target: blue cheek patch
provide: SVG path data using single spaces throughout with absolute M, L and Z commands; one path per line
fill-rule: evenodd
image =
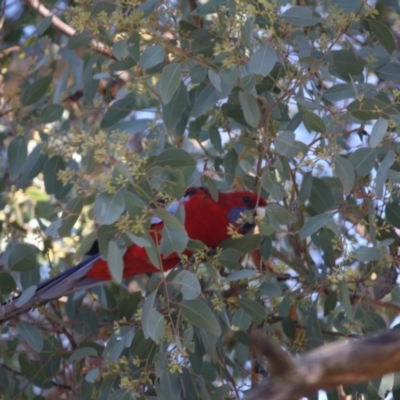
M 233 208 L 233 209 L 229 211 L 228 216 L 229 219 L 232 224 L 235 224 L 240 217 L 241 215 L 244 211 L 248 211 L 248 208 L 244 207 L 236 207 L 238 208 Z

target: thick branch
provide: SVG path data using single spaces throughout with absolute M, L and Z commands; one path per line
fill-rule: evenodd
M 400 371 L 400 329 L 395 329 L 358 340 L 343 340 L 320 347 L 296 358 L 291 358 L 276 345 L 259 332 L 252 333 L 251 338 L 256 350 L 267 358 L 271 365 L 271 376 L 265 384 L 252 391 L 248 398 L 252 400 L 266 399 L 271 400 L 297 400 L 302 397 L 309 395 L 320 389 L 329 389 L 336 386 L 353 384 L 377 378 L 389 373 Z M 281 364 L 276 354 L 283 353 Z M 271 350 L 272 346 L 276 350 Z

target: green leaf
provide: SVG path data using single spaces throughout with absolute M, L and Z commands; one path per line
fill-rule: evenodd
M 261 237 L 259 234 L 253 234 L 251 235 L 245 235 L 239 238 L 230 238 L 223 241 L 220 245 L 221 249 L 226 249 L 231 248 L 242 253 L 242 254 L 246 254 L 250 252 L 260 245 Z
M 363 93 L 363 89 L 362 85 L 356 85 L 352 83 L 344 83 L 338 84 L 332 86 L 323 93 L 323 97 L 329 101 L 336 102 L 344 100 L 348 100 L 349 98 L 353 98 L 359 95 L 359 92 Z
M 91 34 L 88 32 L 80 32 L 82 33 L 77 33 L 71 36 L 67 44 L 67 48 L 71 50 L 80 49 L 78 48 L 87 47 L 91 43 L 93 38 Z
M 374 148 L 378 146 L 380 144 L 384 137 L 387 132 L 388 126 L 386 119 L 380 118 L 379 118 L 373 126 L 369 140 L 370 147 Z
M 254 18 L 250 15 L 246 20 L 243 26 L 242 34 L 241 38 L 244 45 L 248 49 L 252 49 L 253 38 L 254 34 Z
M 350 296 L 347 284 L 344 278 L 339 282 L 339 300 L 348 318 L 351 320 L 353 319 L 353 308 L 351 304 Z
M 116 169 L 120 172 L 121 172 L 124 177 L 128 179 L 129 183 L 132 183 L 130 184 L 134 185 L 134 180 L 132 175 L 127 164 L 118 159 L 117 156 L 114 159 L 115 164 L 114 164 Z
M 257 271 L 253 270 L 243 269 L 245 270 L 241 270 L 235 271 L 228 275 L 225 279 L 227 282 L 231 282 L 238 281 L 244 279 L 248 279 L 254 277 L 257 273 Z
M 21 170 L 22 180 L 31 180 L 37 176 L 43 169 L 44 166 L 48 159 L 47 155 L 41 152 L 42 148 L 41 145 L 37 145 L 31 152 L 28 156 Z
M 309 111 L 307 111 L 302 115 L 302 119 L 308 131 L 313 131 L 326 134 L 326 126 L 324 121 L 317 115 Z
M 26 193 L 30 198 L 39 202 L 47 202 L 51 200 L 51 196 L 50 196 L 43 191 L 43 189 L 40 189 L 34 186 L 31 186 L 26 189 Z
M 304 204 L 310 198 L 313 182 L 313 178 L 311 172 L 308 172 L 304 174 L 302 181 L 299 195 L 299 199 L 300 203 Z
M 127 48 L 130 57 L 137 62 L 140 60 L 140 47 L 141 37 L 138 33 L 134 33 L 128 40 L 128 50 Z
M 115 225 L 100 225 L 98 229 L 97 230 L 97 236 L 100 253 L 105 259 L 107 258 L 108 244 L 109 240 L 114 240 L 118 235 L 120 233 Z
M 163 337 L 165 332 L 166 322 L 166 321 L 162 314 L 157 311 L 158 310 L 152 309 L 149 312 L 148 320 L 148 324 L 150 328 L 148 332 L 150 337 L 154 342 L 159 343 L 160 341 Z
M 300 230 L 299 232 L 301 239 L 305 239 L 309 237 L 314 233 L 326 225 L 333 218 L 333 214 L 323 214 L 319 215 L 313 216 L 308 219 Z
M 250 326 L 252 321 L 250 316 L 243 309 L 239 309 L 234 312 L 232 319 L 232 325 L 236 327 L 238 327 L 243 330 L 247 330 Z
M 161 79 L 161 95 L 163 103 L 167 104 L 171 101 L 179 87 L 181 82 L 181 70 L 179 64 L 175 63 L 172 63 L 163 68 Z
M 62 181 L 58 179 L 58 172 L 65 170 L 65 164 L 64 159 L 60 156 L 54 156 L 48 160 L 45 164 L 43 169 L 45 188 L 47 193 L 50 194 L 58 195 L 62 192 L 64 187 Z
M 221 98 L 223 98 L 229 95 L 233 88 L 236 84 L 239 77 L 239 70 L 237 66 L 235 66 L 228 69 L 229 68 L 221 68 L 219 71 L 219 75 L 221 78 L 221 90 L 222 88 Z
M 16 284 L 14 279 L 9 273 L 5 272 L 0 272 L 0 295 L 5 295 L 9 294 L 15 290 L 16 288 Z
M 255 176 L 256 172 L 256 171 L 253 164 L 252 164 L 246 159 L 242 159 L 239 164 L 244 173 L 251 176 Z
M 193 273 L 189 271 L 184 270 L 179 272 L 176 276 L 173 281 L 179 289 L 182 294 L 183 300 L 193 300 L 198 298 L 201 293 L 201 287 L 198 279 Z
M 376 178 L 376 184 L 375 188 L 376 194 L 378 199 L 382 199 L 384 195 L 385 190 L 385 184 L 388 174 L 390 168 L 393 164 L 395 161 L 395 155 L 393 151 L 394 150 L 389 150 L 387 154 L 383 160 L 382 161 L 377 171 Z
M 127 320 L 131 319 L 138 309 L 139 303 L 141 302 L 142 298 L 142 293 L 139 291 L 128 294 L 128 295 L 125 296 L 120 300 L 118 313 L 120 318 L 126 318 L 126 321 Z
M 271 298 L 272 297 L 278 297 L 282 296 L 282 291 L 279 285 L 275 283 L 267 282 L 265 282 L 260 285 L 259 290 L 262 294 Z
M 325 21 L 324 19 L 313 16 L 313 10 L 308 7 L 300 6 L 294 6 L 285 11 L 282 15 L 283 20 L 284 19 L 292 25 L 300 27 L 313 26 L 320 23 L 324 23 Z
M 53 15 L 51 15 L 49 16 L 44 18 L 37 26 L 34 34 L 38 36 L 40 36 L 47 31 L 47 29 L 51 26 L 53 17 Z
M 242 108 L 245 119 L 248 124 L 253 127 L 257 127 L 260 121 L 261 115 L 260 111 L 259 106 L 255 98 L 250 93 L 241 91 L 239 94 L 239 101 Z
M 83 77 L 83 94 L 86 100 L 90 102 L 93 100 L 97 93 L 100 81 L 97 79 L 93 79 L 93 64 L 97 62 L 99 56 L 94 55 L 88 61 L 84 70 Z
M 103 359 L 109 361 L 107 362 L 116 363 L 121 356 L 122 353 L 124 349 L 124 343 L 119 336 L 116 333 L 110 337 L 107 342 L 107 344 L 102 354 Z
M 238 299 L 238 302 L 240 306 L 252 319 L 258 323 L 259 323 L 263 322 L 266 316 L 265 309 L 261 304 L 253 300 L 249 299 Z
M 363 247 L 365 246 L 361 247 L 355 251 L 355 257 L 360 261 L 364 262 L 377 261 L 383 258 L 382 249 L 374 247 Z
M 108 243 L 107 260 L 109 271 L 113 279 L 117 284 L 121 284 L 123 277 L 124 268 L 123 255 L 123 251 L 118 245 L 117 241 L 111 239 Z
M 337 301 L 337 294 L 336 292 L 332 292 L 325 298 L 324 305 L 324 315 L 325 317 L 329 315 L 336 307 Z
M 343 186 L 344 192 L 349 193 L 354 186 L 355 180 L 355 174 L 353 166 L 348 160 L 342 157 L 337 156 L 334 161 L 335 171 Z
M 159 248 L 160 253 L 166 257 L 175 252 L 182 253 L 186 248 L 189 240 L 188 236 L 186 232 L 179 229 L 172 225 L 168 224 L 164 224 L 162 231 L 162 238 L 160 243 Z
M 387 64 L 386 64 L 378 70 L 378 75 L 382 80 L 389 81 L 398 81 L 400 78 L 400 65 L 396 62 L 391 62 Z
M 378 117 L 385 117 L 389 118 L 389 114 L 398 115 L 398 109 L 377 98 L 364 98 L 362 101 L 356 100 L 350 103 L 347 107 L 351 112 L 353 116 L 363 121 L 367 121 L 380 118 Z
M 202 82 L 205 78 L 207 75 L 208 70 L 207 68 L 202 66 L 202 65 L 195 64 L 190 70 L 190 72 L 191 82 L 194 84 L 198 84 Z
M 376 153 L 375 149 L 367 148 L 360 148 L 350 155 L 349 160 L 352 164 L 358 176 L 364 176 L 370 173 L 375 164 L 376 157 Z
M 282 328 L 285 335 L 290 339 L 294 339 L 296 334 L 296 325 L 292 318 L 288 317 L 284 317 L 282 321 Z
M 270 193 L 272 197 L 278 200 L 278 201 L 282 201 L 285 195 L 284 189 L 281 184 L 277 182 L 276 176 L 272 170 L 268 169 L 264 174 L 262 180 L 262 185 L 263 189 Z
M 210 84 L 203 89 L 197 97 L 195 103 L 193 107 L 192 113 L 195 118 L 197 118 L 204 114 L 206 111 L 216 104 L 219 99 L 215 87 Z
M 238 165 L 238 156 L 234 149 L 230 149 L 226 154 L 224 158 L 225 179 L 226 183 L 230 186 L 233 184 L 235 176 L 236 169 Z
M 148 295 L 143 304 L 143 310 L 141 318 L 142 326 L 144 335 L 147 340 L 148 336 L 149 338 L 148 329 L 151 328 L 148 323 L 149 313 L 152 308 L 153 310 L 155 299 L 157 294 L 157 290 L 155 290 L 149 295 Z
M 34 270 L 38 264 L 37 262 L 36 253 L 33 246 L 27 244 L 17 243 L 13 245 L 9 255 L 7 264 L 9 269 L 16 271 L 22 272 Z
M 217 73 L 210 69 L 209 71 L 208 69 L 208 76 L 212 84 L 218 92 L 222 92 L 221 79 L 221 78 Z
M 43 349 L 43 339 L 42 334 L 40 329 L 34 325 L 28 323 L 23 321 L 18 321 L 17 328 L 22 337 L 34 351 L 39 352 Z
M 24 89 L 21 95 L 21 99 L 22 105 L 27 106 L 31 105 L 35 103 L 41 99 L 46 93 L 52 82 L 53 77 L 50 75 L 38 79 L 34 82 Z
M 217 319 L 214 314 L 209 307 L 203 300 L 196 299 L 194 300 L 188 300 L 182 301 L 179 305 L 182 312 L 184 318 L 191 324 L 207 331 L 217 336 L 221 336 L 221 330 L 220 325 Z
M 339 50 L 335 51 L 332 51 L 333 60 L 333 64 L 338 74 L 345 79 L 349 79 L 357 76 L 362 74 L 365 65 L 365 61 L 351 50 Z
M 164 62 L 165 53 L 164 48 L 163 46 L 159 45 L 154 45 L 146 48 L 142 54 L 140 60 L 139 59 L 139 64 L 142 68 L 146 70 L 154 67 Z
M 169 148 L 164 150 L 159 154 L 154 162 L 154 164 L 162 167 L 169 166 L 172 168 L 177 168 L 181 169 L 185 167 L 192 173 L 196 167 L 196 161 L 191 154 L 184 150 L 176 148 Z
M 194 37 L 191 44 L 192 53 L 195 55 L 199 55 L 207 57 L 212 57 L 214 50 L 215 44 L 212 39 L 213 38 L 210 32 L 203 29 L 199 29 L 193 33 Z M 207 69 L 205 72 L 207 73 Z
M 308 338 L 307 345 L 308 348 L 312 348 L 320 346 L 324 344 L 324 341 L 321 332 L 321 328 L 319 320 L 317 315 L 317 311 L 315 303 L 310 305 L 306 317 L 306 337 Z
M 103 129 L 109 128 L 126 117 L 132 112 L 135 107 L 136 103 L 136 99 L 132 94 L 114 102 L 109 108 L 106 112 L 101 122 L 100 127 Z
M 25 137 L 21 136 L 18 136 L 13 139 L 9 145 L 7 154 L 8 158 L 9 173 L 11 180 L 15 180 L 18 178 L 22 171 L 23 166 L 27 158 L 27 143 Z
M 323 260 L 326 265 L 334 265 L 336 258 L 336 253 L 333 245 L 335 241 L 335 234 L 333 230 L 337 231 L 337 226 L 333 222 L 329 222 L 327 227 L 320 230 L 317 236 L 314 235 L 313 239 L 318 242 L 318 246 L 323 252 Z M 337 232 L 338 237 L 340 234 L 340 232 Z
M 285 224 L 283 225 L 295 223 L 297 222 L 297 217 L 291 212 L 286 208 L 278 204 L 269 204 L 266 208 L 266 213 L 269 217 L 273 217 L 273 219 L 277 221 L 280 224 Z
M 17 307 L 21 307 L 29 301 L 30 301 L 33 296 L 35 295 L 37 287 L 36 285 L 32 285 L 25 289 L 21 294 L 15 301 L 16 308 Z
M 82 211 L 83 205 L 83 198 L 77 197 L 70 200 L 67 204 L 65 208 L 61 217 L 62 224 L 58 230 L 60 237 L 64 237 L 68 236 L 75 223 L 79 217 Z
M 168 371 L 164 371 L 161 376 L 160 381 L 160 392 L 157 398 L 165 400 L 172 400 L 181 399 L 181 394 L 182 390 L 180 374 L 176 373 L 169 373 Z
M 295 37 L 295 41 L 298 49 L 299 57 L 300 59 L 308 57 L 311 57 L 311 47 L 309 41 L 305 36 L 306 35 L 298 35 Z
M 147 256 L 148 256 L 150 261 L 157 269 L 162 270 L 162 266 L 160 258 L 160 255 L 158 247 L 155 243 L 154 241 L 149 234 L 145 236 L 145 237 L 150 244 L 150 246 L 146 246 L 145 248 Z
M 143 18 L 147 18 L 161 3 L 161 0 L 147 0 L 139 5 L 137 8 L 139 11 L 143 11 Z
M 280 317 L 286 317 L 282 320 L 285 320 L 291 308 L 290 299 L 287 295 L 285 295 L 280 303 L 278 307 L 278 312 Z
M 154 309 L 154 304 L 157 292 L 157 289 L 148 296 L 144 302 L 143 306 L 142 319 L 142 327 L 145 339 L 150 338 L 158 344 L 160 340 L 164 335 L 166 324 L 166 322 L 164 318 L 158 311 Z
M 74 351 L 69 358 L 70 361 L 73 361 L 80 360 L 87 357 L 98 357 L 98 352 L 92 347 L 81 347 Z
M 117 41 L 113 44 L 112 49 L 114 55 L 117 60 L 121 60 L 125 58 L 127 56 L 128 52 L 128 41 L 125 39 Z
M 380 21 L 376 20 L 369 19 L 368 22 L 369 27 L 372 32 L 382 45 L 388 52 L 390 55 L 396 48 L 396 43 L 392 32 L 387 25 Z
M 313 207 L 318 213 L 323 213 L 327 210 L 331 208 L 335 205 L 335 200 L 333 196 L 332 191 L 329 185 L 323 180 L 319 178 L 314 177 L 313 180 L 310 197 L 310 203 Z
M 288 158 L 292 158 L 297 156 L 301 152 L 305 154 L 307 153 L 307 146 L 300 142 L 295 140 L 295 136 L 294 132 L 290 131 L 280 131 L 274 142 L 275 147 L 277 152 L 281 155 Z
M 94 384 L 98 378 L 100 374 L 99 368 L 95 368 L 88 371 L 85 376 L 85 379 L 82 381 L 80 391 L 80 398 L 92 398 L 93 388 L 94 390 Z
M 103 193 L 96 197 L 94 207 L 96 219 L 100 224 L 109 225 L 113 224 L 118 218 L 125 210 L 125 200 L 122 191 L 119 191 L 113 194 Z
M 218 260 L 221 264 L 231 270 L 235 269 L 238 267 L 239 263 L 239 259 L 243 254 L 242 252 L 237 250 L 238 249 L 230 248 L 225 248 L 220 254 L 218 258 Z M 233 239 L 230 239 L 231 242 Z M 230 243 L 232 246 L 232 242 Z
M 268 44 L 262 44 L 252 55 L 249 64 L 249 71 L 250 73 L 262 75 L 264 77 L 270 73 L 274 67 L 277 60 L 276 53 L 273 47 Z
M 225 0 L 212 0 L 198 6 L 191 14 L 193 16 L 198 16 L 210 14 L 217 13 L 220 6 L 225 4 Z
M 145 238 L 140 236 L 135 235 L 130 232 L 126 232 L 125 234 L 126 234 L 131 242 L 135 244 L 140 247 L 150 247 L 151 245 L 151 244 L 148 239 Z
M 64 112 L 64 108 L 60 105 L 58 104 L 50 104 L 44 108 L 41 114 L 41 119 L 43 123 L 49 123 L 53 122 L 58 121 L 61 119 Z
M 211 126 L 208 133 L 209 133 L 209 137 L 210 141 L 214 148 L 217 152 L 221 152 L 223 151 L 222 144 L 221 135 L 217 127 L 215 126 Z
M 63 360 L 62 349 L 61 344 L 59 338 L 55 335 L 46 335 L 42 329 L 43 343 L 43 348 L 39 355 L 39 360 L 42 364 L 42 370 L 44 374 L 48 377 L 54 377 L 54 371 L 59 371 L 59 369 Z
M 163 104 L 162 108 L 163 120 L 165 125 L 168 130 L 172 130 L 175 129 L 180 119 L 189 103 L 189 98 L 188 93 L 186 87 L 181 81 L 177 90 L 174 94 L 171 100 L 165 105 Z
M 398 228 L 400 228 L 400 205 L 397 203 L 390 203 L 386 205 L 385 211 L 386 219 L 394 226 Z
M 83 237 L 81 237 L 81 240 L 78 248 L 75 254 L 75 255 L 77 259 L 82 257 L 89 252 L 97 238 L 97 232 L 92 232 L 87 235 Z

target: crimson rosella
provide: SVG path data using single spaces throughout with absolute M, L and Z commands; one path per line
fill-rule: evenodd
M 239 233 L 245 234 L 253 232 L 254 224 L 250 222 L 244 222 L 240 218 L 243 212 L 247 211 L 256 212 L 257 207 L 264 207 L 268 204 L 263 198 L 254 193 L 247 191 L 240 191 L 228 193 L 219 192 L 217 201 L 213 198 L 207 189 L 203 187 L 195 187 L 187 190 L 184 197 L 180 200 L 174 202 L 167 208 L 172 214 L 181 206 L 185 209 L 185 215 L 184 226 L 190 239 L 202 241 L 208 248 L 216 248 L 221 242 L 230 237 L 228 228 L 231 224 Z M 86 289 L 112 279 L 109 270 L 107 262 L 98 254 L 90 258 L 52 278 L 38 285 L 35 293 L 25 304 L 18 304 L 18 298 L 0 306 L 0 323 L 27 311 L 34 306 L 38 306 L 85 288 Z M 127 249 L 123 257 L 124 266 L 123 277 L 128 278 L 139 274 L 161 272 L 150 261 L 145 248 L 132 243 Z M 164 225 L 163 221 L 157 217 L 153 217 L 149 232 L 155 242 L 159 243 L 161 239 L 161 232 Z M 167 271 L 175 267 L 181 259 L 178 253 L 175 252 L 165 257 L 161 255 L 162 271 Z M 184 254 L 191 255 L 187 249 Z

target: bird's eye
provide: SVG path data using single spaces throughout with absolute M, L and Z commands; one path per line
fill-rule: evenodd
M 243 200 L 244 203 L 249 204 L 251 203 L 251 198 L 248 196 L 244 196 L 242 200 Z

